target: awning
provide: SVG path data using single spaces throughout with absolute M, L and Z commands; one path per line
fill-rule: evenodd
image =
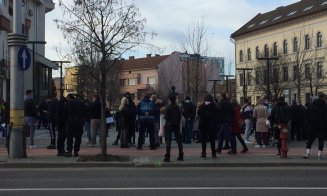
M 55 63 L 48 59 L 42 55 L 36 52 L 35 53 L 35 61 L 44 65 L 47 66 L 47 67 L 52 69 L 57 70 L 59 69 L 59 66 Z M 29 50 L 31 54 L 32 57 L 33 53 L 33 52 L 30 48 Z

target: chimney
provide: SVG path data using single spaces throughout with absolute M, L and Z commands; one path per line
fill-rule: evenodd
M 133 56 L 129 56 L 129 60 L 132 60 L 136 57 Z
M 146 57 L 149 58 L 151 57 L 151 54 L 147 54 Z

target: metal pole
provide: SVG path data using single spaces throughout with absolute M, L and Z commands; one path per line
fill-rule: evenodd
M 62 88 L 63 84 L 63 75 L 62 66 L 62 62 L 60 62 L 60 97 L 63 97 L 63 86 Z
M 24 70 L 19 69 L 18 54 L 18 50 L 22 47 L 26 47 L 26 36 L 22 34 L 22 13 L 23 13 L 21 0 L 13 0 L 13 33 L 8 34 L 8 42 L 10 58 L 10 121 L 12 125 L 10 133 L 9 154 L 9 158 L 22 158 L 26 157 L 26 140 L 23 133 L 24 117 Z
M 270 100 L 270 76 L 269 78 L 270 74 L 270 70 L 269 59 L 267 59 L 267 77 L 266 75 L 267 79 L 267 92 L 268 100 Z
M 33 52 L 32 57 L 33 55 L 32 59 L 33 57 L 33 77 L 32 75 L 33 82 L 32 80 L 33 86 L 33 92 L 34 90 L 33 95 L 33 100 L 37 102 L 36 103 L 37 105 L 39 100 L 34 99 L 36 98 L 37 91 L 36 93 L 35 76 L 36 72 L 35 63 L 35 43 L 33 43 L 32 46 Z
M 246 81 L 245 73 L 245 69 L 243 69 L 243 103 L 246 98 L 246 92 L 245 87 L 246 89 L 246 84 L 245 79 Z

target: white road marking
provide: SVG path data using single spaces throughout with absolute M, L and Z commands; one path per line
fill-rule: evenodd
M 134 187 L 128 187 L 124 188 L 20 188 L 12 189 L 14 188 L 8 189 L 0 189 L 0 192 L 9 192 L 30 191 L 141 191 L 162 190 L 327 190 L 327 187 Z

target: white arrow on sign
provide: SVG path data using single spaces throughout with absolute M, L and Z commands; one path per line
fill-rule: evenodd
M 26 62 L 27 56 L 25 50 L 25 48 L 22 53 L 23 65 L 23 70 L 27 69 L 26 68 Z

